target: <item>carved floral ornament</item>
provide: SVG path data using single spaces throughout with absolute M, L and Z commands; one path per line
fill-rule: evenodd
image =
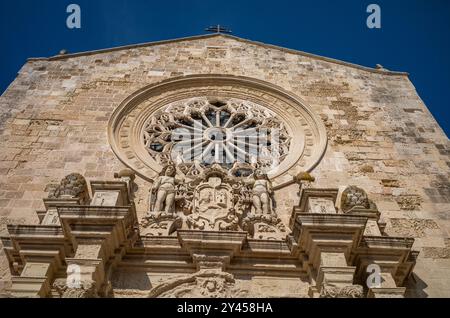
M 125 100 L 113 113 L 109 126 L 109 139 L 113 150 L 122 162 L 146 180 L 154 180 L 168 163 L 200 165 L 205 168 L 217 163 L 226 169 L 230 169 L 237 164 L 251 165 L 255 169 L 263 170 L 269 177 L 275 186 L 288 182 L 300 171 L 311 171 L 318 163 L 325 152 L 327 140 L 325 128 L 319 118 L 296 96 L 272 84 L 249 78 L 219 75 L 197 75 L 171 79 L 143 88 Z

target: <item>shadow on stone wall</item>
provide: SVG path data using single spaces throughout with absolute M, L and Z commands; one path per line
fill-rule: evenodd
M 113 274 L 112 281 L 113 289 L 136 291 L 149 291 L 154 287 L 149 279 L 148 275 L 145 271 L 141 272 L 140 271 L 132 272 L 127 271 L 123 272 L 120 271 Z
M 427 298 L 430 296 L 423 290 L 428 287 L 428 286 L 418 275 L 413 272 L 406 283 L 405 286 L 407 288 L 405 296 L 407 298 Z

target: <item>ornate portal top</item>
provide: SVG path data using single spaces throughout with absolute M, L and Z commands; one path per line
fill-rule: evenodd
M 240 166 L 235 164 L 233 169 L 227 170 L 217 163 L 205 168 L 198 165 L 182 163 L 177 166 L 170 162 L 154 182 L 149 196 L 149 210 L 141 224 L 143 228 L 140 235 L 149 236 L 171 235 L 176 231 L 181 229 L 219 231 L 248 231 L 250 236 L 262 239 L 278 239 L 286 236 L 285 227 L 273 209 L 273 194 L 271 182 L 261 170 L 253 170 L 250 165 Z M 245 177 L 243 173 L 237 173 L 245 167 L 244 171 L 250 171 L 250 175 Z

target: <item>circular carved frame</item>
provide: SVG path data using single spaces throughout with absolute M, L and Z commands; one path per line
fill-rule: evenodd
M 275 186 L 291 181 L 293 176 L 302 171 L 310 171 L 319 163 L 325 152 L 327 145 L 326 130 L 320 118 L 300 98 L 278 86 L 253 78 L 211 74 L 209 75 L 193 75 L 169 79 L 143 88 L 125 99 L 113 113 L 108 126 L 108 138 L 113 151 L 122 162 L 146 180 L 154 179 L 162 168 L 150 155 L 146 149 L 142 140 L 142 133 L 145 124 L 150 116 L 168 104 L 184 99 L 208 96 L 212 97 L 217 96 L 229 98 L 236 98 L 251 101 L 275 112 L 285 124 L 292 139 L 289 154 L 279 167 L 276 173 L 268 174 Z

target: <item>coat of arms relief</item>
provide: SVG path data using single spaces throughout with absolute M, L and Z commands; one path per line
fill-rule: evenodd
M 194 163 L 188 164 L 181 164 L 177 166 L 171 163 L 165 166 L 159 176 L 154 182 L 149 194 L 149 211 L 141 223 L 143 229 L 140 233 L 145 236 L 165 236 L 174 234 L 178 229 L 183 229 L 213 231 L 247 231 L 251 237 L 262 239 L 282 239 L 286 234 L 285 227 L 273 209 L 273 193 L 271 183 L 266 174 L 250 165 L 239 163 L 234 164 L 231 170 L 227 170 L 217 163 L 207 167 Z

